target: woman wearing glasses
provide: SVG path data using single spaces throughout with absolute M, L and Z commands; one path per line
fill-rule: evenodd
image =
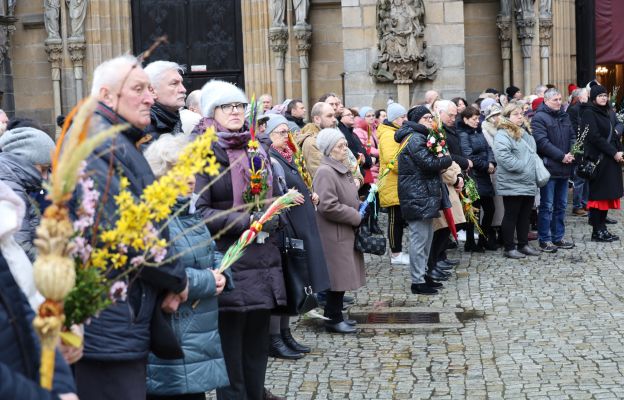
M 319 204 L 319 195 L 310 191 L 301 174 L 305 174 L 304 170 L 300 171 L 295 162 L 293 150 L 289 145 L 289 133 L 288 120 L 280 115 L 271 115 L 266 124 L 265 134 L 269 136 L 271 143 L 269 153 L 273 166 L 273 170 L 278 179 L 281 194 L 290 188 L 294 188 L 302 194 L 300 206 L 291 208 L 287 211 L 285 218 L 287 225 L 284 232 L 289 237 L 302 240 L 307 254 L 307 266 L 314 294 L 329 289 L 329 278 L 317 223 L 315 207 Z M 271 320 L 270 333 L 270 355 L 277 358 L 296 359 L 311 351 L 310 347 L 298 343 L 291 334 L 288 316 L 272 316 Z
M 272 221 L 263 225 L 263 239 L 249 245 L 243 255 L 231 268 L 234 286 L 233 290 L 219 296 L 219 330 L 230 386 L 216 390 L 218 399 L 261 399 L 265 396 L 264 389 L 265 374 L 268 357 L 269 326 L 271 309 L 286 303 L 285 289 L 281 267 L 281 256 L 278 248 L 277 221 Z M 196 207 L 205 220 L 211 233 L 216 238 L 217 251 L 225 252 L 249 226 L 254 217 L 243 197 L 250 178 L 250 162 L 248 155 L 249 132 L 245 124 L 245 111 L 248 101 L 245 93 L 232 84 L 221 81 L 210 81 L 201 89 L 201 110 L 203 117 L 193 132 L 194 136 L 203 134 L 207 127 L 213 127 L 217 133 L 218 141 L 212 146 L 220 167 L 220 172 L 230 168 L 222 177 L 213 177 L 203 174 L 197 175 L 196 192 L 198 196 Z M 272 198 L 274 186 L 273 176 L 268 156 L 261 145 L 259 149 L 261 159 L 268 173 L 266 198 Z

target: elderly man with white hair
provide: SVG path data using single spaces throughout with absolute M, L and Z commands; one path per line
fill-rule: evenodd
M 201 112 L 201 90 L 194 90 L 187 96 L 185 109 L 180 110 L 180 116 L 182 127 L 182 131 L 186 134 L 190 134 L 202 117 Z
M 173 313 L 188 297 L 188 283 L 185 271 L 178 263 L 166 263 L 156 268 L 145 268 L 130 275 L 129 280 L 133 283 L 128 287 L 127 301 L 117 301 L 92 318 L 90 323 L 85 325 L 84 356 L 76 365 L 75 371 L 79 398 L 99 400 L 122 399 L 146 399 L 146 370 L 147 358 L 150 351 L 162 358 L 180 358 L 184 355 L 176 342 L 166 340 L 174 335 L 169 325 L 154 322 L 152 317 L 163 310 Z M 118 124 L 128 124 L 129 127 L 113 138 L 106 141 L 88 157 L 85 174 L 93 179 L 97 190 L 102 191 L 107 187 L 107 195 L 101 199 L 102 215 L 100 228 L 107 229 L 115 225 L 118 213 L 115 197 L 121 192 L 121 179 L 126 178 L 129 184 L 127 189 L 135 199 L 140 197 L 146 187 L 154 181 L 154 175 L 139 148 L 145 137 L 145 129 L 150 123 L 150 109 L 154 103 L 150 80 L 136 58 L 129 56 L 122 56 L 104 62 L 94 70 L 91 94 L 99 101 L 88 132 L 92 135 Z M 168 239 L 168 234 L 162 233 L 162 239 Z
M 182 74 L 184 73 L 184 68 L 175 62 L 161 61 L 155 61 L 147 65 L 144 70 L 148 76 L 154 93 L 155 102 L 151 110 L 151 123 L 145 132 L 151 135 L 153 140 L 157 139 L 161 134 L 169 133 L 174 134 L 182 132 L 182 126 L 179 110 L 185 106 L 186 90 L 183 84 Z

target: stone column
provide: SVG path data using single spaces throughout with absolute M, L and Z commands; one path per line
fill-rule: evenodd
M 309 110 L 309 80 L 308 76 L 309 62 L 309 51 L 311 47 L 311 41 L 312 29 L 309 24 L 299 24 L 294 26 L 294 34 L 297 41 L 297 48 L 299 56 L 301 79 L 302 100 L 307 109 Z
M 68 40 L 68 48 L 73 65 L 74 71 L 74 76 L 76 88 L 76 100 L 77 104 L 84 96 L 83 85 L 83 62 L 85 57 L 86 43 L 84 38 L 80 38 L 70 37 Z
M 540 48 L 541 70 L 541 83 L 546 84 L 550 82 L 549 75 L 549 69 L 550 49 L 553 25 L 551 17 L 546 19 L 540 17 L 539 22 L 539 40 Z
M 277 76 L 277 103 L 283 102 L 285 99 L 285 83 L 284 79 L 285 61 L 285 57 L 288 47 L 288 27 L 271 27 L 269 30 L 269 40 L 270 46 L 275 55 L 275 60 Z
M 503 84 L 504 88 L 511 86 L 511 17 L 499 14 L 497 18 L 497 25 L 499 32 L 499 38 L 501 46 L 501 52 L 503 64 Z
M 10 9 L 9 16 L 0 16 L 0 107 L 11 116 L 15 109 L 15 106 L 13 90 L 13 77 L 10 56 L 10 40 L 12 35 L 16 30 L 15 26 L 16 18 L 12 16 L 12 9 Z
M 51 74 L 53 86 L 54 111 L 55 113 L 54 117 L 62 114 L 61 91 L 61 86 L 60 82 L 61 78 L 61 66 L 63 58 L 63 44 L 61 39 L 49 38 L 44 41 L 45 50 L 48 55 L 48 60 L 51 64 Z M 57 134 L 61 131 L 57 126 Z
M 523 77 L 524 83 L 523 92 L 527 94 L 531 93 L 531 63 L 532 43 L 534 35 L 534 14 L 528 12 L 516 19 L 516 24 L 518 31 L 518 36 L 521 46 L 523 61 Z

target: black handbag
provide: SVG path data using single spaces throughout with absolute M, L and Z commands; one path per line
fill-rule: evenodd
M 284 230 L 283 245 L 281 249 L 282 267 L 285 285 L 287 301 L 286 306 L 279 306 L 273 311 L 276 313 L 294 316 L 306 313 L 318 307 L 318 302 L 312 288 L 307 259 L 307 252 L 304 247 L 302 240 L 293 238 L 295 232 L 287 215 L 284 215 L 293 231 L 289 232 L 288 226 Z
M 601 153 L 597 161 L 592 161 L 585 157 L 582 158 L 577 167 L 576 173 L 579 177 L 584 179 L 590 181 L 596 178 L 599 165 L 603 157 Z
M 367 220 L 359 226 L 356 231 L 354 247 L 359 252 L 380 255 L 384 255 L 386 251 L 386 238 L 381 235 L 376 235 L 372 233 Z

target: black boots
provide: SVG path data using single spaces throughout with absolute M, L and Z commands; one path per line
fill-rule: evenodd
M 311 348 L 302 344 L 298 343 L 293 337 L 290 329 L 283 329 L 279 332 L 281 332 L 281 336 L 284 342 L 288 347 L 296 352 L 303 353 L 309 353 L 311 350 Z
M 466 239 L 464 247 L 465 252 L 484 252 L 484 244 L 481 238 L 479 238 L 479 242 L 475 244 L 474 235 L 474 225 L 471 223 L 466 223 Z
M 591 237 L 591 241 L 598 242 L 610 242 L 614 241 L 619 240 L 619 236 L 611 234 L 607 229 L 601 229 L 599 230 L 594 230 Z
M 495 229 L 490 227 L 490 228 L 485 231 L 487 235 L 487 239 L 485 240 L 484 247 L 486 250 L 495 251 L 499 249 L 499 244 L 497 238 L 496 231 Z M 481 240 L 481 235 L 480 238 Z
M 304 354 L 295 351 L 288 347 L 284 341 L 281 335 L 270 335 L 269 356 L 277 358 L 293 360 L 299 359 L 305 356 Z

